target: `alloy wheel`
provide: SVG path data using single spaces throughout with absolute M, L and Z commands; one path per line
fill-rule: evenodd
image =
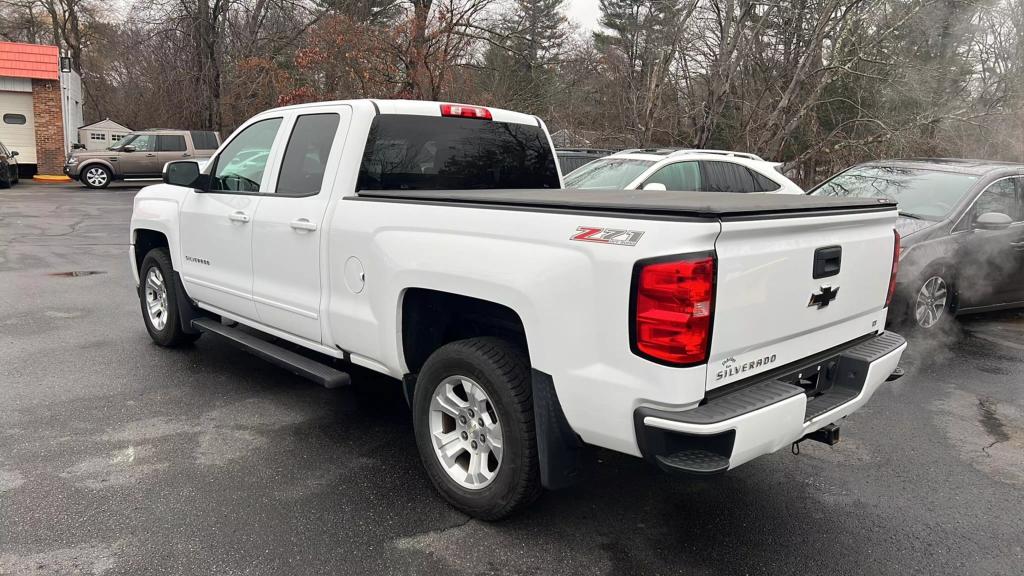
M 442 467 L 452 480 L 464 488 L 478 490 L 488 486 L 496 477 L 501 465 L 503 449 L 502 430 L 495 408 L 488 393 L 473 379 L 458 374 L 444 379 L 436 388 L 431 399 L 429 419 L 429 429 L 435 454 Z
M 153 328 L 158 331 L 163 330 L 167 322 L 168 310 L 168 302 L 167 291 L 163 276 L 157 267 L 153 267 L 148 270 L 145 285 L 145 297 L 148 317 Z
M 106 172 L 103 168 L 95 167 L 87 170 L 85 176 L 88 183 L 94 186 L 100 187 L 106 184 L 108 177 Z
M 915 309 L 915 317 L 918 325 L 924 328 L 930 328 L 936 325 L 946 312 L 948 297 L 948 289 L 944 280 L 938 276 L 932 276 L 924 282 L 918 294 Z

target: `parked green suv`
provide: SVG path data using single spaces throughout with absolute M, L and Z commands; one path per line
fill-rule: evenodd
M 111 181 L 129 178 L 159 178 L 162 174 L 163 166 L 168 162 L 185 159 L 194 160 L 210 159 L 220 143 L 219 133 L 208 131 L 166 130 L 160 129 L 128 133 L 116 144 L 104 150 L 75 150 L 68 157 L 63 171 L 66 175 L 81 182 L 89 188 L 105 188 Z

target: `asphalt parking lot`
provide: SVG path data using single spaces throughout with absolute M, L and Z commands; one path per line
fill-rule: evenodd
M 843 440 L 836 448 L 805 442 L 798 457 L 783 449 L 710 481 L 665 476 L 637 459 L 596 450 L 588 453 L 586 481 L 575 489 L 545 495 L 530 511 L 498 524 L 481 523 L 456 512 L 435 495 L 419 465 L 409 416 L 396 384 L 359 371 L 351 388 L 326 391 L 208 337 L 183 350 L 160 350 L 146 336 L 128 264 L 126 244 L 134 185 L 120 184 L 104 191 L 28 183 L 0 192 L 0 574 L 888 574 L 1024 574 L 1024 313 L 1003 313 L 970 318 L 959 333 L 928 341 L 914 340 L 903 364 L 908 376 L 881 389 L 868 406 L 842 423 Z

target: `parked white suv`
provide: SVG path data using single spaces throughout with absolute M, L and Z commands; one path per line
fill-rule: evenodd
M 593 161 L 565 176 L 565 188 L 587 189 L 664 190 L 670 191 L 804 194 L 803 190 L 777 170 L 778 163 L 769 162 L 753 154 L 729 151 L 686 149 L 630 149 Z

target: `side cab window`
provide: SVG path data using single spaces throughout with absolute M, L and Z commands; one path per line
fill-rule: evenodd
M 1005 178 L 992 183 L 979 196 L 974 204 L 969 217 L 971 228 L 976 219 L 983 214 L 992 212 L 1005 214 L 1016 222 L 1022 221 L 1019 198 L 1020 194 L 1020 187 L 1019 178 Z
M 159 151 L 166 152 L 183 152 L 187 150 L 184 135 L 158 135 L 157 139 L 158 143 Z
M 261 120 L 251 124 L 233 138 L 217 157 L 211 175 L 210 192 L 260 193 L 264 173 L 267 168 L 271 150 L 282 122 L 282 117 Z
M 276 195 L 298 197 L 318 194 L 322 186 L 329 156 L 332 149 L 340 120 L 339 113 L 321 113 L 319 114 L 307 114 L 298 116 L 284 152 L 276 188 Z
M 643 185 L 654 183 L 663 184 L 668 191 L 701 191 L 701 176 L 697 161 L 688 162 L 676 162 L 662 167 L 646 180 Z
M 714 192 L 731 192 L 744 193 L 761 191 L 759 186 L 755 182 L 753 175 L 746 167 L 728 161 L 701 161 L 700 165 L 703 178 L 703 191 Z

